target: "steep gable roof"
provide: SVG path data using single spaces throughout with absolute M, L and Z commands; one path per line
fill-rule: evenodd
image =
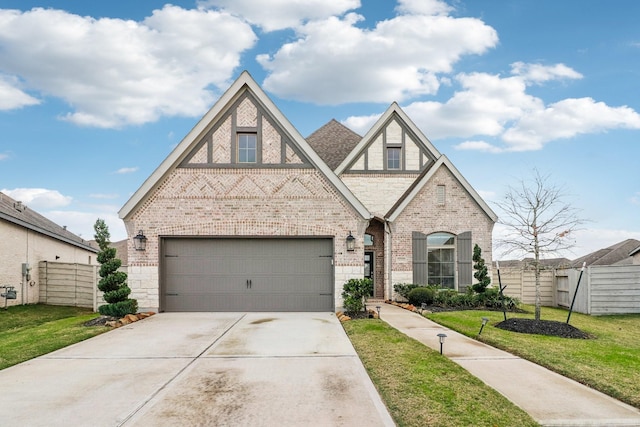
M 355 163 L 368 147 L 373 143 L 375 139 L 385 128 L 392 120 L 396 119 L 400 121 L 409 134 L 411 134 L 413 143 L 419 144 L 423 155 L 427 157 L 432 162 L 442 155 L 429 140 L 405 113 L 395 101 L 389 107 L 382 115 L 357 145 L 341 163 L 336 170 L 336 174 L 340 175 L 346 171 L 349 167 Z
M 3 193 L 0 192 L 0 218 L 14 224 L 60 241 L 92 252 L 97 253 L 98 249 L 90 246 L 89 242 L 74 234 L 33 210 Z
M 494 211 L 489 207 L 475 190 L 460 173 L 445 155 L 440 155 L 439 159 L 432 165 L 423 171 L 416 181 L 407 190 L 385 216 L 386 219 L 393 222 L 417 195 L 424 186 L 432 177 L 440 167 L 446 167 L 461 184 L 487 216 L 495 222 L 498 218 Z
M 316 152 L 331 169 L 335 170 L 340 164 L 362 139 L 362 137 L 334 119 L 332 120 L 314 132 L 306 138 L 307 141 Z
M 277 125 L 287 136 L 287 140 L 291 142 L 317 170 L 321 172 L 353 208 L 364 218 L 369 219 L 371 215 L 366 208 L 351 192 L 346 186 L 318 155 L 254 80 L 248 72 L 244 71 L 238 78 L 158 167 L 132 196 L 119 211 L 120 218 L 125 219 L 138 207 L 161 181 L 166 176 L 192 154 L 194 149 L 201 141 L 203 136 L 217 123 L 224 117 L 231 105 L 248 93 L 263 111 L 267 111 Z

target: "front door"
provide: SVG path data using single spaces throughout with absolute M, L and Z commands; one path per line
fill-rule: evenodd
M 364 278 L 368 278 L 372 280 L 373 283 L 375 283 L 374 278 L 374 252 L 365 251 L 364 256 Z

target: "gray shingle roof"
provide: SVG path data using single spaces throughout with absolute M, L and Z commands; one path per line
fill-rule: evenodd
M 3 193 L 0 192 L 0 219 L 4 220 L 33 231 L 53 238 L 66 243 L 97 253 L 97 249 L 89 245 L 89 242 L 74 234 L 24 205 Z
M 306 140 L 326 164 L 334 171 L 355 147 L 362 138 L 362 137 L 334 119 L 332 120 L 308 136 Z
M 640 241 L 633 239 L 628 239 L 603 249 L 601 249 L 574 260 L 572 266 L 577 268 L 582 266 L 585 261 L 587 266 L 596 265 L 632 264 L 630 254 L 634 249 L 640 247 Z

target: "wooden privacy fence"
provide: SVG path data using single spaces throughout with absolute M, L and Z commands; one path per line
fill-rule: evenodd
M 535 304 L 535 273 L 533 270 L 523 269 L 519 267 L 500 268 L 500 277 L 502 281 L 502 286 L 507 286 L 504 292 L 505 295 L 517 298 L 523 303 L 528 304 Z M 551 270 L 542 270 L 540 278 L 541 304 L 545 306 L 555 306 L 554 293 L 554 272 Z M 498 276 L 497 271 L 494 267 L 492 274 L 492 285 L 498 288 Z
M 609 266 L 591 266 L 586 268 L 583 274 L 575 300 L 573 311 L 587 314 L 598 315 L 640 313 L 640 265 L 613 265 Z M 558 306 L 569 308 L 577 285 L 580 270 L 570 269 L 558 270 L 556 274 L 557 284 Z
M 590 266 L 585 269 L 575 299 L 573 310 L 580 313 L 595 315 L 622 314 L 640 313 L 640 265 L 614 265 L 610 266 Z M 554 269 L 542 271 L 540 279 L 541 301 L 543 306 L 561 307 L 569 308 L 572 302 L 580 274 L 580 269 Z M 533 270 L 516 267 L 500 268 L 502 284 L 507 286 L 505 294 L 519 299 L 526 304 L 535 304 L 535 274 Z M 498 276 L 495 267 L 492 273 L 492 285 L 498 287 Z
M 101 292 L 97 290 L 97 284 L 99 279 L 98 272 L 99 266 L 86 264 L 66 263 L 42 261 L 39 264 L 39 302 L 43 304 L 73 306 L 90 308 L 96 311 L 98 306 L 104 304 Z

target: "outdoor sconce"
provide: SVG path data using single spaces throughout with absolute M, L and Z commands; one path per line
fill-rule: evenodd
M 490 320 L 486 317 L 482 317 L 482 322 L 481 327 L 478 334 L 479 336 L 482 332 L 484 327 L 488 322 Z
M 440 347 L 440 353 L 442 356 L 443 352 L 443 346 L 445 339 L 447 336 L 447 335 L 443 333 L 442 333 L 437 334 L 437 335 L 439 339 Z
M 147 237 L 144 235 L 142 230 L 139 230 L 138 234 L 135 236 L 133 238 L 134 247 L 136 251 L 145 251 L 146 249 Z
M 380 318 L 381 306 L 377 305 L 376 308 L 378 316 L 379 320 Z
M 347 251 L 354 251 L 355 249 L 355 238 L 351 233 L 351 231 L 349 231 L 349 235 L 346 238 L 346 247 Z

